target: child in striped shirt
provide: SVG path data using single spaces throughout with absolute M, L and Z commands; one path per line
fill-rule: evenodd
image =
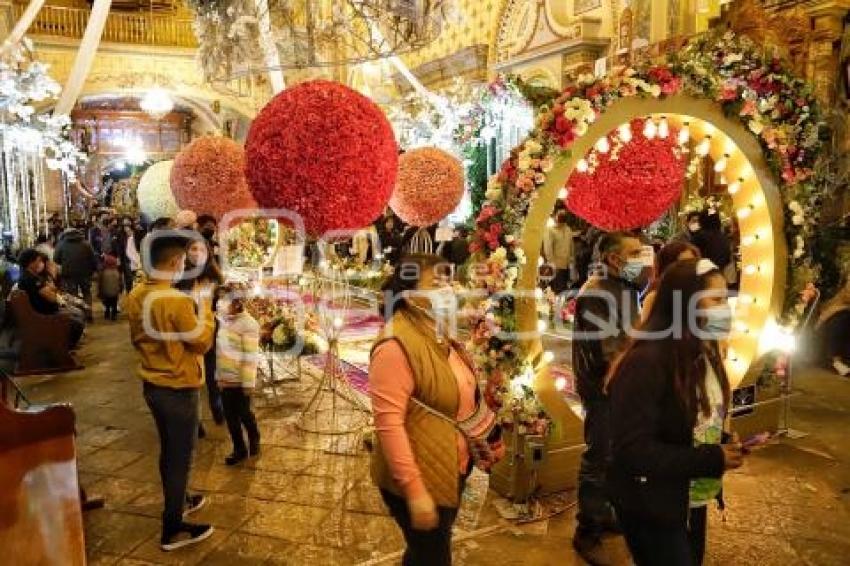
M 226 421 L 233 445 L 233 451 L 224 461 L 229 466 L 237 465 L 249 456 L 260 454 L 260 437 L 255 416 L 252 411 L 250 396 L 255 385 L 259 353 L 259 324 L 244 308 L 243 298 L 235 286 L 225 285 L 221 290 L 221 297 L 218 304 L 219 326 L 216 345 L 216 380 L 221 391 L 221 397 Z M 248 443 L 247 448 L 243 432 L 243 427 L 247 433 Z

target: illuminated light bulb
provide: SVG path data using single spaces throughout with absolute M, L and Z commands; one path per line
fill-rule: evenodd
M 662 117 L 658 126 L 657 134 L 659 138 L 663 139 L 667 139 L 670 133 L 669 126 L 666 118 Z
M 755 264 L 750 264 L 744 267 L 744 273 L 751 276 L 756 274 L 761 270 L 760 266 L 759 266 Z
M 687 144 L 690 138 L 690 131 L 689 127 L 688 122 L 685 122 L 684 126 L 680 129 L 678 135 L 677 140 L 680 145 L 684 145 Z
M 542 359 L 543 363 L 548 364 L 552 363 L 554 361 L 555 357 L 554 353 L 551 351 L 546 350 L 543 354 Z
M 556 223 L 554 219 L 550 217 L 547 221 L 547 226 L 548 228 L 552 228 L 555 227 Z
M 565 390 L 567 385 L 567 380 L 563 377 L 559 377 L 555 379 L 554 386 L 556 390 L 560 392 Z
M 728 163 L 729 154 L 725 154 L 714 164 L 714 172 L 721 173 L 726 170 Z
M 743 178 L 739 178 L 739 179 L 730 184 L 727 188 L 729 194 L 732 195 L 736 194 L 740 191 L 742 182 L 743 182 Z
M 647 119 L 643 130 L 643 134 L 647 139 L 651 140 L 655 138 L 658 132 L 658 128 L 653 119 Z
M 607 136 L 599 139 L 596 144 L 596 149 L 601 153 L 606 154 L 610 149 L 610 145 Z
M 696 148 L 696 151 L 699 156 L 703 157 L 707 156 L 710 151 L 711 145 L 711 136 L 707 136 L 699 142 Z
M 737 214 L 740 219 L 745 219 L 749 217 L 752 213 L 755 208 L 752 204 L 745 207 L 738 209 Z
M 542 333 L 546 331 L 548 328 L 548 321 L 544 320 L 545 319 L 540 319 L 538 322 L 538 332 Z
M 576 169 L 578 172 L 583 173 L 587 172 L 588 168 L 588 162 L 584 159 L 580 159 L 576 164 Z
M 631 142 L 632 136 L 632 132 L 630 124 L 622 124 L 618 129 L 619 136 L 621 140 L 625 143 Z
M 567 198 L 568 194 L 568 192 L 566 188 L 565 187 L 560 189 L 558 195 L 558 199 L 562 200 Z
M 335 317 L 333 320 L 333 327 L 336 329 L 341 329 L 343 326 L 344 322 L 342 318 L 340 317 Z

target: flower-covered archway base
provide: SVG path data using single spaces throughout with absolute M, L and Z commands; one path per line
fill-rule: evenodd
M 754 360 L 773 346 L 785 325 L 792 325 L 801 308 L 799 292 L 815 282 L 816 270 L 807 248 L 816 219 L 803 217 L 816 211 L 813 205 L 822 195 L 825 186 L 812 174 L 820 149 L 821 128 L 810 87 L 784 72 L 779 62 L 762 59 L 762 51 L 747 40 L 726 34 L 703 37 L 676 54 L 667 65 L 617 70 L 602 79 L 590 78 L 567 90 L 539 114 L 535 130 L 513 153 L 490 183 L 471 245 L 479 261 L 487 266 L 471 283 L 493 294 L 472 316 L 479 319 L 472 341 L 476 360 L 488 375 L 487 399 L 499 406 L 501 421 L 519 433 L 548 432 L 549 443 L 572 445 L 582 444 L 582 425 L 549 373 L 539 337 L 536 298 L 537 264 L 546 222 L 570 173 L 600 137 L 635 118 L 664 116 L 674 128 L 686 127 L 716 161 L 726 159 L 726 175 L 741 224 L 744 265 L 735 328 L 727 361 L 732 381 L 740 388 L 749 388 L 757 377 L 749 370 Z M 580 450 L 563 452 L 575 464 Z M 515 341 L 505 333 L 517 330 L 524 339 Z M 509 290 L 519 291 L 512 299 L 498 295 Z M 573 481 L 562 469 L 558 475 Z

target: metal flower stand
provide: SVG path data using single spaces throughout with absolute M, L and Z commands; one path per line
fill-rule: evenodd
M 350 287 L 338 270 L 331 269 L 323 276 L 318 276 L 313 279 L 312 286 L 320 326 L 328 342 L 329 346 L 323 370 L 317 384 L 300 414 L 297 425 L 300 430 L 314 434 L 340 436 L 358 433 L 369 423 L 370 411 L 359 398 L 344 374 L 339 352 L 339 339 L 344 325 L 345 315 L 349 310 L 351 302 Z
M 302 379 L 302 367 L 301 356 L 276 351 L 272 348 L 266 348 L 264 352 L 266 367 L 261 367 L 258 373 L 258 386 L 257 391 L 261 394 L 263 401 L 263 406 L 270 407 L 279 407 L 284 404 L 285 399 L 281 395 L 279 390 L 284 386 L 295 383 L 300 383 Z

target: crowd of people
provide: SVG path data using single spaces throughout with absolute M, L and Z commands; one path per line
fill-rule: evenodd
M 588 562 L 598 564 L 606 533 L 623 533 L 637 565 L 697 565 L 704 561 L 708 505 L 722 498 L 722 475 L 741 465 L 745 448 L 730 431 L 730 384 L 721 358 L 733 319 L 726 295 L 736 282 L 732 245 L 711 213 L 691 216 L 683 233 L 655 250 L 637 233 L 574 232 L 565 211 L 559 211 L 545 236 L 542 253 L 550 269 L 549 287 L 577 298 L 571 363 L 584 412 L 585 447 L 578 478 L 578 511 L 574 547 Z M 115 321 L 122 292 L 145 399 L 160 437 L 160 470 L 164 499 L 161 549 L 171 550 L 209 538 L 214 527 L 185 520 L 207 502 L 204 496 L 187 492 L 194 442 L 204 434 L 199 415 L 201 389 L 205 389 L 213 422 L 227 425 L 233 448 L 223 463 L 233 466 L 260 453 L 260 431 L 249 400 L 256 381 L 260 325 L 245 309 L 238 287 L 226 281 L 219 267 L 216 219 L 183 211 L 175 217 L 158 219 L 145 228 L 137 219 L 98 214 L 91 225 L 52 230 L 18 257 L 22 272 L 18 284 L 38 312 L 72 319 L 75 343 L 92 317 L 92 283 L 96 281 L 106 320 Z M 440 269 L 447 263 L 462 264 L 469 256 L 462 228 L 440 249 L 418 253 L 416 238 L 433 238 L 429 231 L 404 227 L 389 214 L 373 226 L 395 271 L 383 288 L 392 298 L 385 328 L 373 345 L 369 375 L 375 430 L 371 465 L 374 482 L 406 542 L 404 565 L 451 565 L 451 533 L 467 477 L 474 466 L 487 470 L 504 455 L 501 431 L 479 388 L 479 379 L 463 346 L 440 328 L 438 306 L 453 302 L 453 270 Z M 820 313 L 818 332 L 845 332 L 850 318 L 850 286 L 846 286 Z M 846 342 L 826 340 L 828 360 L 839 373 L 850 371 Z M 364 244 L 353 238 L 350 252 L 370 256 L 373 239 Z M 665 334 L 682 314 L 697 325 Z M 617 326 L 618 333 L 598 335 L 601 321 Z

